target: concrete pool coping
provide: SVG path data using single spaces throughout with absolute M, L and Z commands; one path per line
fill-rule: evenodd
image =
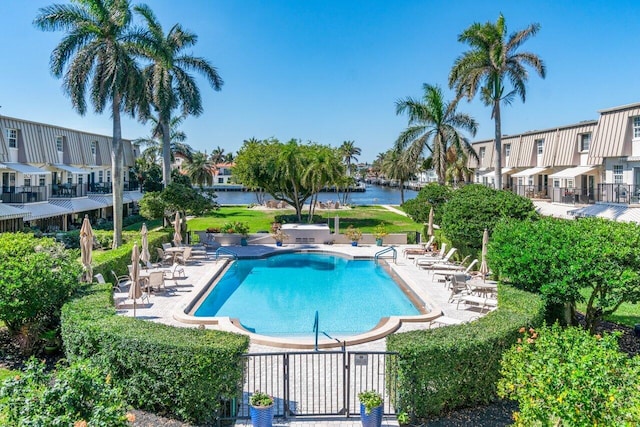
M 192 292 L 182 297 L 173 313 L 173 318 L 178 322 L 190 325 L 212 326 L 217 330 L 238 333 L 248 336 L 253 343 L 279 348 L 304 349 L 316 349 L 315 337 L 308 338 L 290 337 L 278 337 L 262 335 L 251 332 L 242 327 L 238 319 L 227 317 L 197 317 L 192 314 L 193 310 L 211 290 L 216 280 L 221 277 L 232 262 L 227 257 L 216 261 L 194 285 Z M 374 328 L 361 334 L 338 337 L 334 339 L 318 338 L 317 348 L 338 348 L 344 345 L 349 346 L 366 343 L 384 338 L 388 335 L 395 332 L 405 323 L 428 323 L 443 315 L 443 310 L 423 296 L 419 296 L 398 270 L 393 268 L 393 264 L 387 262 L 389 272 L 402 290 L 420 311 L 429 311 L 420 315 L 406 316 L 392 316 L 382 318 Z M 238 254 L 239 259 L 248 259 L 265 258 L 272 255 L 284 253 L 301 252 L 323 253 L 345 257 L 349 259 L 373 259 L 374 255 L 371 250 L 363 251 L 345 250 L 337 245 L 330 248 L 314 245 L 292 245 L 288 247 L 271 247 L 266 250 L 254 251 L 243 250 L 244 254 Z M 383 248 L 374 246 L 376 253 Z

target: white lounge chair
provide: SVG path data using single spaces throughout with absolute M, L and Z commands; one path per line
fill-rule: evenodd
M 442 259 L 435 259 L 421 258 L 416 261 L 416 265 L 421 268 L 435 269 L 435 266 L 440 265 L 448 264 L 450 259 L 457 250 L 456 248 L 451 248 L 447 253 Z
M 434 267 L 432 280 L 443 280 L 445 283 L 446 287 L 450 281 L 453 274 L 457 272 L 462 272 L 466 275 L 469 275 L 473 268 L 478 262 L 478 259 L 474 259 L 466 268 L 462 265 L 448 264 L 441 264 Z
M 418 264 L 421 260 L 432 260 L 441 259 L 445 256 L 445 252 L 447 245 L 446 243 L 443 243 L 440 249 L 440 251 L 435 254 L 426 254 L 415 258 L 414 263 Z

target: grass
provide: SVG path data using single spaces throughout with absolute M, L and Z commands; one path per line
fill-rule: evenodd
M 4 368 L 0 368 L 0 383 L 4 382 L 6 379 L 11 378 L 20 373 L 19 371 L 12 370 Z
M 146 224 L 148 229 L 151 230 L 162 226 L 164 224 L 163 223 L 162 219 L 156 219 L 152 220 L 144 221 Z M 142 226 L 143 222 L 138 222 L 123 228 L 123 230 L 128 231 L 140 231 Z
M 341 230 L 346 229 L 350 224 L 365 233 L 372 233 L 378 224 L 383 224 L 389 233 L 395 233 L 413 231 L 422 231 L 423 225 L 415 222 L 410 218 L 398 214 L 378 206 L 359 206 L 354 208 L 335 211 L 316 211 L 313 223 L 328 223 L 333 232 L 334 218 L 338 216 Z M 219 228 L 228 222 L 234 221 L 247 222 L 251 233 L 270 230 L 272 223 L 277 221 L 287 223 L 298 222 L 294 210 L 267 210 L 253 209 L 243 206 L 226 206 L 206 216 L 188 220 L 188 226 L 191 231 L 204 230 L 208 228 Z M 304 211 L 302 222 L 306 224 L 308 216 Z

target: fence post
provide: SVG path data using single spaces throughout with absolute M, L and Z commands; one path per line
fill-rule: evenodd
M 346 417 L 349 418 L 350 416 L 350 395 L 349 391 L 350 387 L 350 378 L 351 376 L 349 371 L 350 369 L 350 365 L 349 361 L 350 357 L 350 352 L 343 351 L 343 402 L 345 402 L 346 410 Z
M 284 352 L 283 363 L 283 382 L 284 380 L 283 388 L 284 398 L 283 407 L 284 419 L 287 419 L 289 414 L 289 392 L 290 394 L 289 385 L 289 354 Z

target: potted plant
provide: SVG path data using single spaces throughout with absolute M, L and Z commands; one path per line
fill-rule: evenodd
M 362 233 L 359 229 L 355 228 L 351 225 L 349 225 L 345 232 L 346 237 L 352 241 L 352 246 L 356 246 L 358 245 L 358 241 L 362 238 Z
M 45 344 L 44 350 L 46 354 L 52 354 L 59 350 L 60 343 L 56 329 L 53 329 L 42 332 L 39 337 L 44 340 Z
M 257 427 L 271 427 L 273 422 L 274 408 L 274 399 L 267 394 L 259 391 L 257 391 L 249 398 L 250 408 L 250 414 L 252 426 Z
M 281 224 L 279 223 L 273 223 L 272 226 L 271 233 L 270 233 L 272 237 L 276 242 L 276 246 L 282 246 L 283 241 L 287 238 L 288 238 L 288 236 L 281 228 Z
M 359 392 L 358 396 L 360 403 L 360 414 L 363 427 L 380 427 L 382 422 L 383 412 L 383 400 L 381 394 L 373 390 Z
M 248 223 L 243 222 L 235 221 L 224 224 L 221 230 L 222 233 L 234 234 L 236 233 L 241 235 L 240 243 L 243 247 L 247 245 L 247 241 L 246 239 L 248 235 L 249 229 Z
M 374 230 L 374 236 L 376 240 L 376 245 L 378 246 L 382 246 L 383 242 L 383 238 L 388 235 L 388 231 L 387 233 L 385 226 L 383 224 L 379 224 Z

